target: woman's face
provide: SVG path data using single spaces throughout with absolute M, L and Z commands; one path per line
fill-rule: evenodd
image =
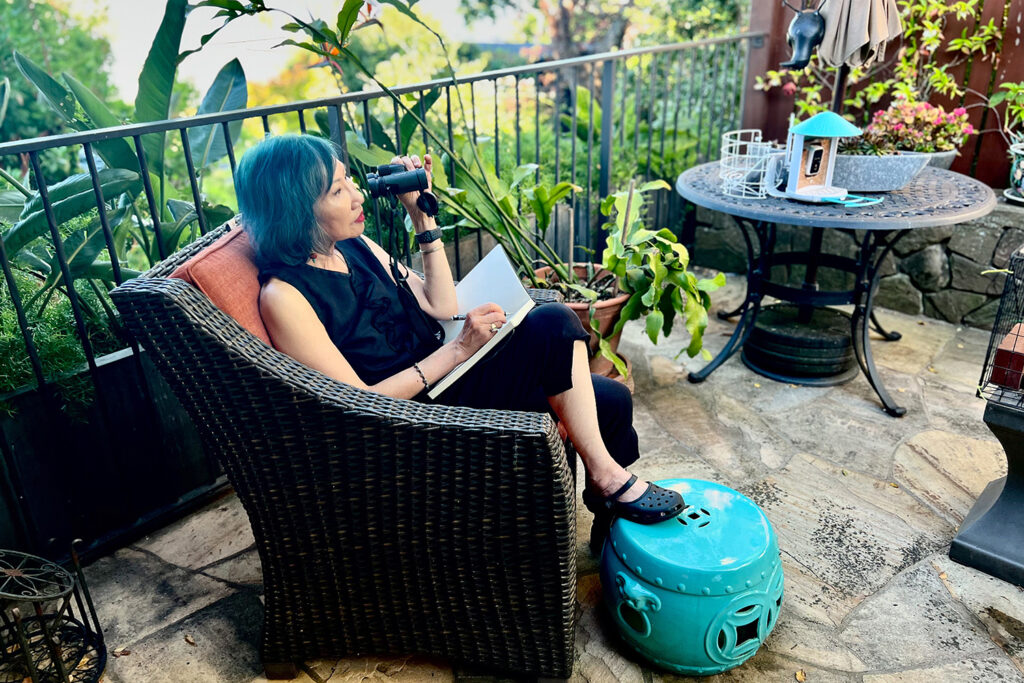
M 352 179 L 347 173 L 345 166 L 339 161 L 335 160 L 333 181 L 327 192 L 319 199 L 314 207 L 314 212 L 321 227 L 335 242 L 358 236 L 364 232 L 364 215 L 361 208 L 365 198 Z

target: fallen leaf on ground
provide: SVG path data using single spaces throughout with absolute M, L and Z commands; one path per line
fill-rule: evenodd
M 848 474 L 848 472 L 844 469 L 842 470 L 841 471 L 843 476 L 847 476 Z
M 899 487 L 898 483 L 892 482 L 890 482 L 889 485 L 894 488 L 899 488 Z
M 800 683 L 804 683 L 807 679 L 805 672 L 801 669 L 796 672 L 794 677 L 796 681 Z
M 901 393 L 905 393 L 906 389 L 902 387 L 898 388 L 897 387 L 897 391 Z
M 963 344 L 959 343 L 956 345 L 958 349 L 963 349 L 965 348 Z
M 756 388 L 760 388 L 761 387 L 760 383 L 754 383 L 754 385 L 752 385 Z
M 112 654 L 115 658 L 117 657 L 126 656 L 131 654 L 130 650 L 126 648 L 121 648 L 123 649 L 113 651 Z
M 925 326 L 926 324 L 926 322 L 924 321 L 918 321 L 917 324 L 921 326 Z
M 928 371 L 932 373 L 937 373 L 937 370 L 932 366 L 928 366 Z
M 184 638 L 185 642 L 191 646 L 195 647 L 196 643 L 193 637 L 189 634 L 185 634 Z
M 942 572 L 938 575 L 941 580 L 946 580 L 947 578 L 947 574 L 944 572 Z

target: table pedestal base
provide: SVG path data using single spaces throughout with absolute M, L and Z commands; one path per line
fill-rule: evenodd
M 817 386 L 829 386 L 847 381 L 857 375 L 856 360 L 851 339 L 851 319 L 848 314 L 834 309 L 804 307 L 788 304 L 775 304 L 763 307 L 743 350 L 743 361 L 750 367 L 761 374 L 780 381 Z
M 873 306 L 881 265 L 895 244 L 906 232 L 867 231 L 861 239 L 856 260 L 816 251 L 775 253 L 776 227 L 773 223 L 737 219 L 746 243 L 748 260 L 747 289 L 744 301 L 734 310 L 718 317 L 741 316 L 734 332 L 720 353 L 701 370 L 688 375 L 689 382 L 700 383 L 737 351 L 744 347 L 743 360 L 753 371 L 778 381 L 813 386 L 831 386 L 848 381 L 856 376 L 858 366 L 879 398 L 886 413 L 895 417 L 902 417 L 907 410 L 894 402 L 882 382 L 874 363 L 869 334 L 873 328 L 886 341 L 896 341 L 902 336 L 897 332 L 884 330 L 874 315 Z M 816 275 L 819 265 L 855 275 L 855 287 L 849 291 L 821 291 L 812 277 L 799 288 L 770 281 L 769 276 L 774 265 L 810 264 L 807 271 Z M 793 320 L 786 338 L 772 330 L 781 312 L 789 312 Z M 764 306 L 763 301 L 766 295 L 793 303 L 789 306 Z M 826 307 L 853 303 L 853 313 L 849 315 Z M 822 319 L 820 326 L 801 331 L 799 326 L 807 326 L 816 316 Z M 821 230 L 816 228 L 812 247 L 820 246 Z M 832 346 L 823 359 L 819 354 L 822 344 Z M 763 325 L 759 319 L 766 314 L 770 317 Z

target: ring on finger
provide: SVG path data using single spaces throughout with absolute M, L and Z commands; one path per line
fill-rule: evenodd
M 491 333 L 495 333 L 498 331 L 499 327 L 496 323 L 491 323 L 490 328 L 489 328 Z

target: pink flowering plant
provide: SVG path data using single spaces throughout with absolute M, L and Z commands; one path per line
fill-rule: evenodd
M 974 127 L 968 121 L 968 113 L 964 107 L 957 107 L 951 112 L 927 102 L 918 102 L 903 98 L 896 98 L 888 109 L 876 111 L 861 138 L 853 138 L 842 150 L 847 153 L 883 155 L 902 151 L 925 152 L 940 152 L 957 150 L 968 136 L 975 133 Z

